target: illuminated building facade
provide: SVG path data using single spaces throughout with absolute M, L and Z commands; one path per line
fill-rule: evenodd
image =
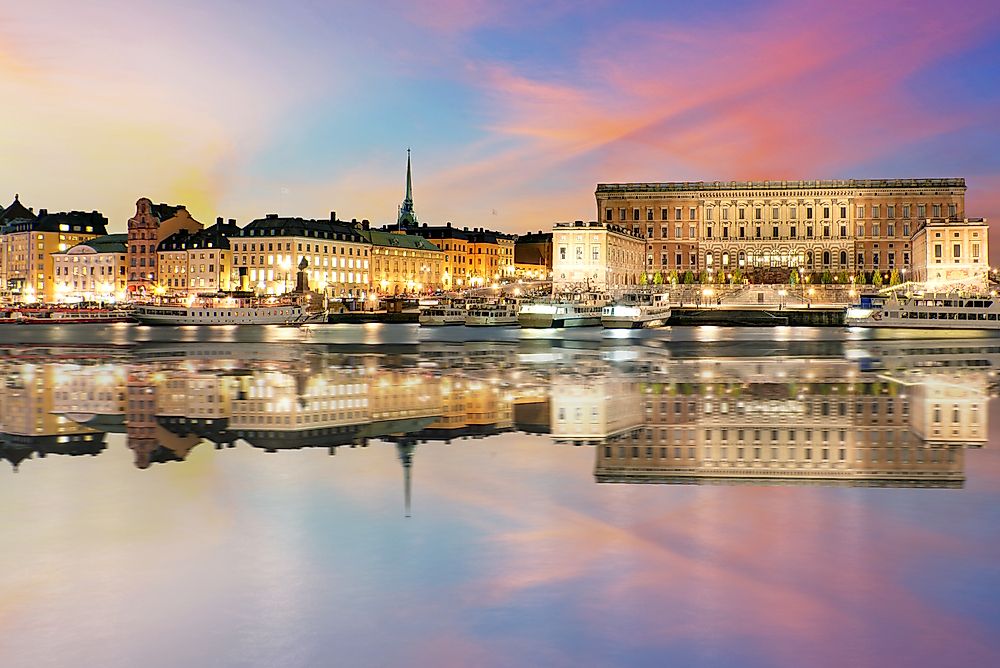
M 443 287 L 444 254 L 436 245 L 419 236 L 408 234 L 392 233 L 382 230 L 372 230 L 364 221 L 359 233 L 371 244 L 371 289 L 378 294 L 410 294 L 436 290 Z
M 912 272 L 914 264 L 914 235 L 927 220 L 963 221 L 965 214 L 965 179 L 929 179 L 727 182 L 690 182 L 599 184 L 595 194 L 600 221 L 625 226 L 646 239 L 646 272 L 739 272 L 762 277 L 786 278 L 791 269 L 837 273 L 906 270 Z
M 53 263 L 55 275 L 57 302 L 119 302 L 125 300 L 127 287 L 126 260 L 127 234 L 117 234 L 98 237 L 75 245 L 64 251 L 53 253 Z
M 127 256 L 128 270 L 127 290 L 130 297 L 141 299 L 163 294 L 166 288 L 159 273 L 157 252 L 160 243 L 172 235 L 183 230 L 190 234 L 194 234 L 202 229 L 203 225 L 192 217 L 184 205 L 154 204 L 149 198 L 141 198 L 136 202 L 136 214 L 128 220 L 128 245 Z
M 610 290 L 639 283 L 644 270 L 645 241 L 630 229 L 613 223 L 576 221 L 556 223 L 553 229 L 553 289 L 557 291 L 564 290 Z

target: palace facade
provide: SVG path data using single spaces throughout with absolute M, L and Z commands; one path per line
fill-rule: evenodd
M 571 290 L 610 290 L 639 283 L 644 270 L 643 257 L 646 245 L 640 234 L 633 232 L 630 228 L 612 223 L 575 221 L 555 223 L 553 230 L 553 247 L 554 251 L 552 277 L 554 291 Z
M 832 272 L 913 271 L 915 233 L 930 221 L 953 223 L 965 221 L 965 180 L 961 178 L 929 179 L 719 182 L 687 182 L 598 184 L 595 195 L 600 220 L 626 227 L 646 239 L 646 272 L 707 272 L 774 273 L 769 270 L 828 271 Z M 987 266 L 984 240 L 982 263 Z

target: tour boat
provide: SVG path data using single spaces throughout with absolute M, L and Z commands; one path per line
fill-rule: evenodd
M 845 323 L 850 326 L 889 328 L 971 330 L 1000 330 L 1000 299 L 990 296 L 971 296 L 941 293 L 921 293 L 907 294 L 891 293 L 861 296 L 860 304 L 848 308 L 845 315 Z
M 134 316 L 140 323 L 151 325 L 235 325 L 300 324 L 323 321 L 325 313 L 308 313 L 303 306 L 294 301 L 242 296 L 212 296 L 202 297 L 185 304 L 141 305 L 135 307 Z
M 518 316 L 519 308 L 516 302 L 508 301 L 492 302 L 470 305 L 464 323 L 468 326 L 505 326 L 518 325 Z
M 607 299 L 595 296 L 590 298 L 571 296 L 567 297 L 556 297 L 538 301 L 530 302 L 521 306 L 518 315 L 518 323 L 524 328 L 562 328 L 596 326 L 601 323 L 602 308 L 607 304 Z
M 613 304 L 605 306 L 602 311 L 601 322 L 604 328 L 633 329 L 663 326 L 670 317 L 669 295 L 662 293 L 630 293 L 623 296 Z
M 121 309 L 78 308 L 68 309 L 58 309 L 16 311 L 11 314 L 10 320 L 18 324 L 31 325 L 45 324 L 49 325 L 64 324 L 107 324 L 133 322 L 134 319 L 129 311 Z
M 465 324 L 466 308 L 464 303 L 447 300 L 421 303 L 418 319 L 420 326 L 440 326 L 461 325 Z

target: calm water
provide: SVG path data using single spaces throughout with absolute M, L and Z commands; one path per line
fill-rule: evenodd
M 1000 665 L 1000 418 L 996 394 L 1000 340 L 869 340 L 841 330 L 678 329 L 635 335 L 503 331 L 496 342 L 473 341 L 482 331 L 337 326 L 248 330 L 115 328 L 98 333 L 0 331 L 0 499 L 4 540 L 0 555 L 0 665 L 7 666 L 771 666 Z

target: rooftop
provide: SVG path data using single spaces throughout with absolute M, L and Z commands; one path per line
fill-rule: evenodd
M 648 183 L 603 183 L 597 185 L 596 193 L 684 191 L 768 190 L 801 189 L 881 189 L 885 188 L 900 189 L 955 188 L 966 189 L 965 178 L 938 178 L 936 179 L 861 179 L 827 180 L 759 181 L 670 182 Z

